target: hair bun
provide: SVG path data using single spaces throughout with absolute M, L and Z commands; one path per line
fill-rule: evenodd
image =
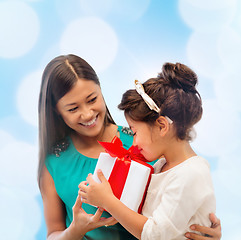
M 179 63 L 174 64 L 172 63 L 165 63 L 162 68 L 162 73 L 160 73 L 158 77 L 163 79 L 164 80 L 166 84 L 170 84 L 173 88 L 178 88 L 182 89 L 187 92 L 189 91 L 192 92 L 197 92 L 195 86 L 196 88 L 197 80 L 198 82 L 197 75 L 190 68 L 183 64 Z

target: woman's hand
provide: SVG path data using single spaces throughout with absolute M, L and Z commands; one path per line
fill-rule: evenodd
M 195 224 L 190 227 L 191 229 L 202 233 L 203 234 L 205 234 L 205 236 L 202 236 L 198 234 L 190 232 L 186 233 L 185 235 L 188 239 L 199 240 L 220 240 L 221 238 L 221 227 L 220 220 L 214 215 L 216 214 L 211 213 L 209 216 L 210 219 L 212 224 L 210 228 L 208 227 L 204 227 L 199 225 L 195 225 Z
M 95 214 L 88 214 L 83 210 L 82 205 L 81 197 L 79 195 L 76 200 L 75 204 L 72 209 L 73 211 L 73 220 L 69 228 L 69 232 L 71 236 L 71 239 L 80 239 L 80 237 L 83 237 L 85 233 L 99 227 L 106 225 L 113 225 L 117 223 L 117 222 L 113 217 L 105 218 L 101 218 L 102 212 L 103 214 L 103 210 L 102 208 L 98 208 Z
M 101 183 L 99 183 L 95 182 L 92 176 L 92 174 L 89 174 L 86 180 L 88 181 L 81 182 L 79 185 L 79 195 L 84 203 L 87 203 L 96 206 L 104 208 L 106 203 L 110 198 L 114 197 L 111 187 L 109 183 L 103 174 L 101 170 L 98 170 L 97 173 L 99 180 L 100 178 Z M 89 184 L 88 186 L 86 185 Z

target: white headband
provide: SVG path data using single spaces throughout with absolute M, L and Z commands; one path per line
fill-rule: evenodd
M 146 94 L 142 84 L 137 80 L 135 80 L 135 88 L 139 95 L 141 95 L 141 96 L 150 109 L 150 110 L 154 110 L 155 112 L 160 113 L 160 109 L 149 95 Z M 168 117 L 166 115 L 165 117 L 171 125 L 174 122 Z

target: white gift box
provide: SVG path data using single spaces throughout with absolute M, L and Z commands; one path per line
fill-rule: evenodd
M 124 163 L 117 166 L 123 168 L 128 168 L 126 171 L 128 171 L 127 176 L 123 178 L 125 178 L 122 182 L 124 181 L 124 186 L 119 186 L 124 189 L 122 189 L 121 195 L 119 199 L 123 203 L 131 209 L 137 212 L 141 212 L 141 207 L 142 207 L 147 188 L 149 183 L 151 174 L 153 170 L 151 166 L 146 163 L 142 163 L 132 160 L 130 161 L 129 167 Z M 110 156 L 108 153 L 101 153 L 98 159 L 98 161 L 93 175 L 93 179 L 97 182 L 101 182 L 100 181 L 97 175 L 97 169 L 101 169 L 103 173 L 107 180 L 109 180 L 110 176 L 115 165 L 117 161 L 123 161 L 125 160 L 120 160 L 115 157 Z M 112 183 L 114 182 L 109 181 L 112 187 L 119 188 L 118 182 Z M 117 170 L 114 174 L 118 174 Z

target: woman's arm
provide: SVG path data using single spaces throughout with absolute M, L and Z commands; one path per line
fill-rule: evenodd
M 211 213 L 209 216 L 210 220 L 212 224 L 210 228 L 198 225 L 193 225 L 190 227 L 191 229 L 202 233 L 203 234 L 207 235 L 206 236 L 202 236 L 198 234 L 191 232 L 186 233 L 185 235 L 188 239 L 199 240 L 207 240 L 211 239 L 216 240 L 220 240 L 221 238 L 221 225 L 220 220 L 216 217 L 214 213 Z
M 65 218 L 66 214 L 65 211 L 65 207 L 58 195 L 55 188 L 54 182 L 51 176 L 46 167 L 44 167 L 42 177 L 41 176 L 40 188 L 43 201 L 44 210 L 44 214 L 47 228 L 47 240 L 77 240 L 82 239 L 85 233 L 98 227 L 106 225 L 111 225 L 116 222 L 113 218 L 103 219 L 105 218 L 100 218 L 103 211 L 104 210 L 98 209 L 95 215 L 91 214 L 87 214 L 81 207 L 82 203 L 80 197 L 77 197 L 75 204 L 73 207 L 73 220 L 69 227 L 66 229 Z
M 94 181 L 91 173 L 87 178 L 87 182 L 83 182 L 79 186 L 80 189 L 79 194 L 81 197 L 83 202 L 104 208 L 128 231 L 140 240 L 143 227 L 148 218 L 142 215 L 135 212 L 124 205 L 120 200 L 115 197 L 113 193 L 109 183 L 106 179 L 101 171 L 98 171 L 98 176 L 101 182 L 102 183 L 98 183 Z M 88 182 L 89 184 L 87 187 Z

